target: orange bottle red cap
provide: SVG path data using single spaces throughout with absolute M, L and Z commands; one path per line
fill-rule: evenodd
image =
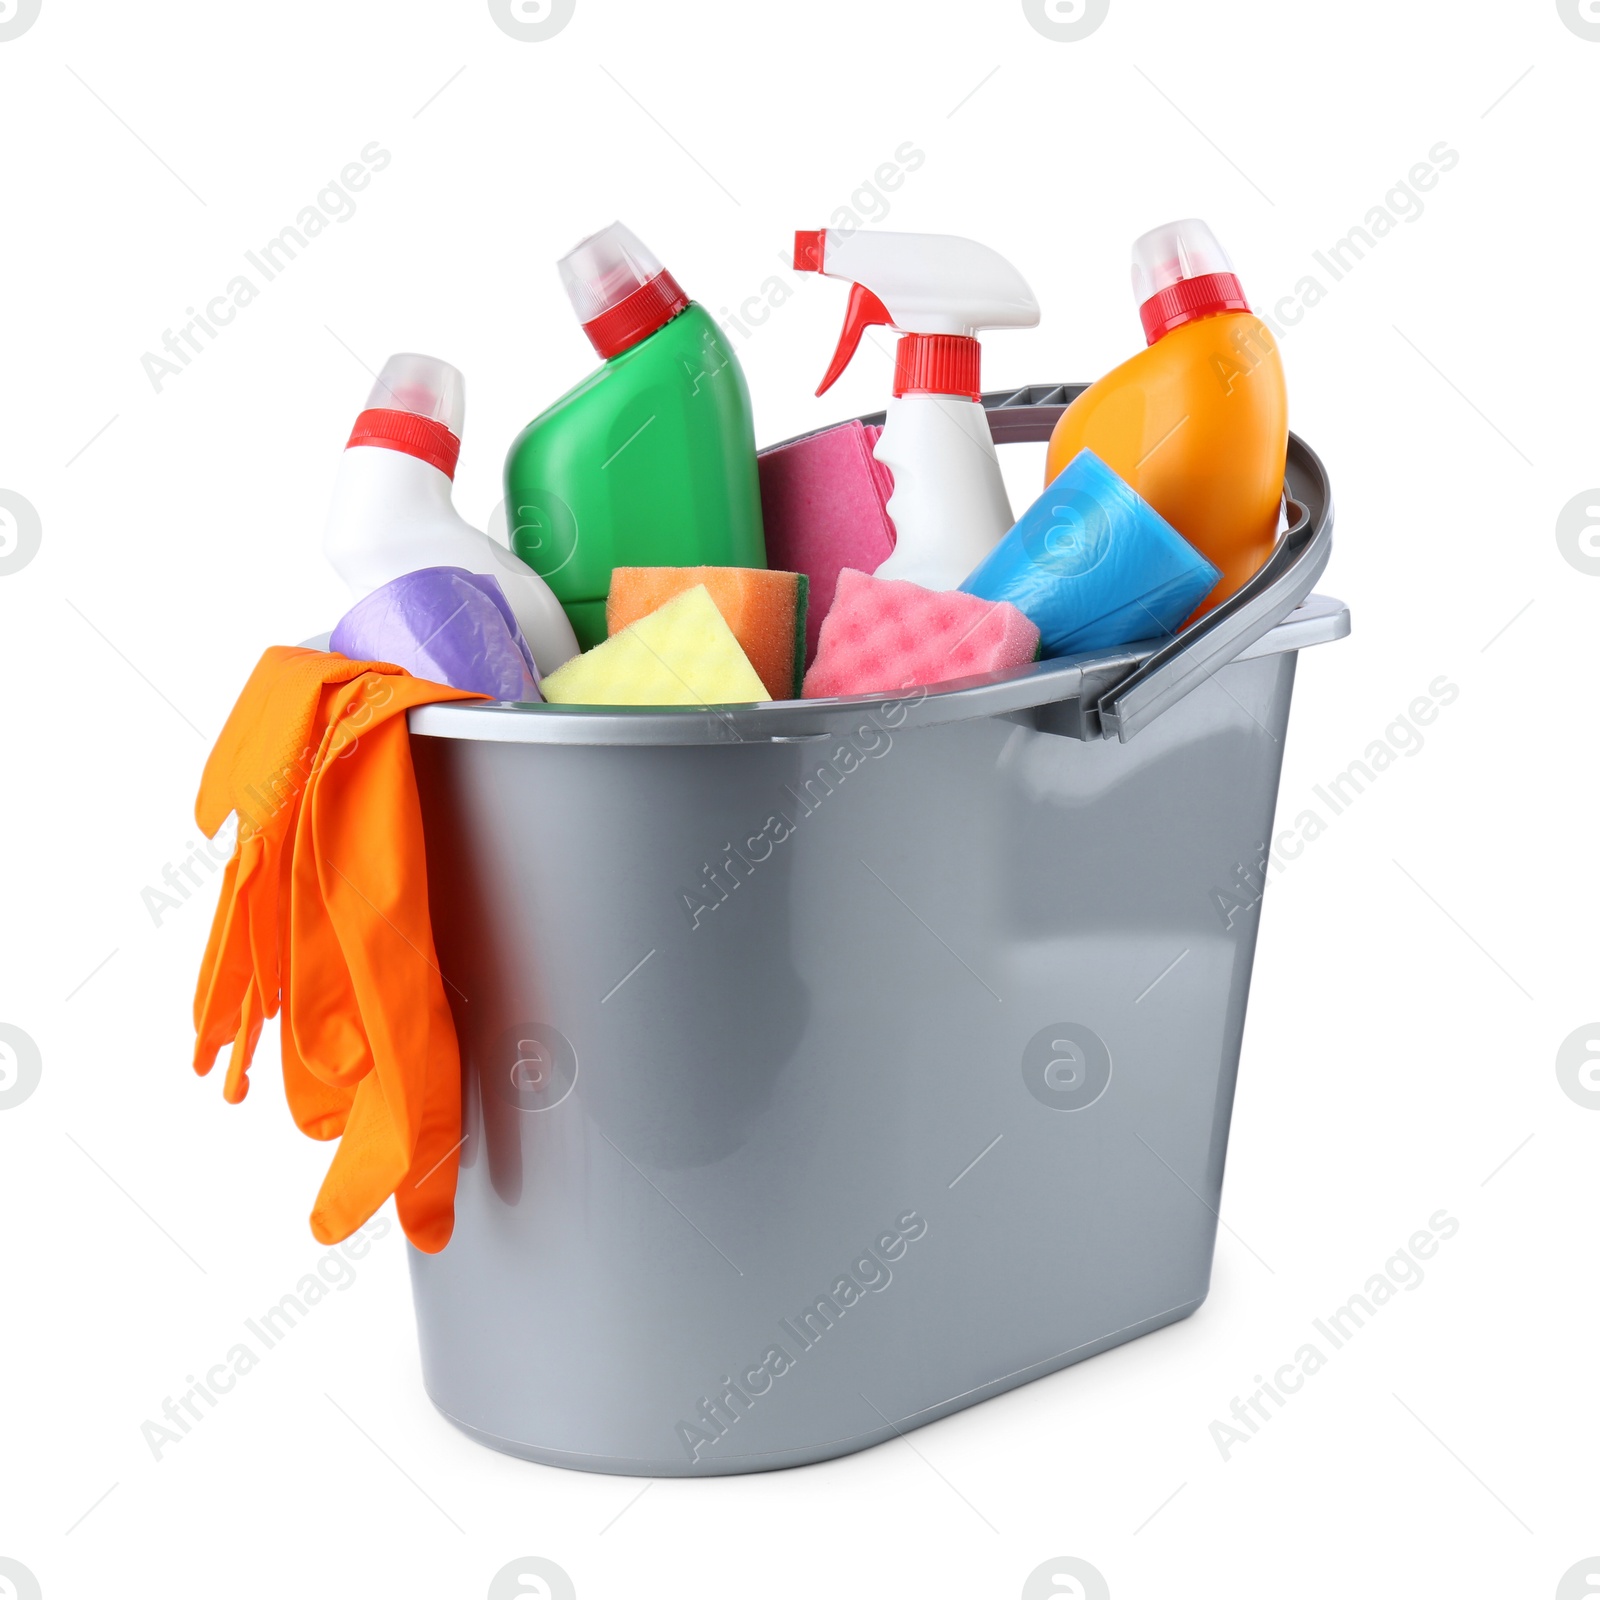
M 1232 262 L 1208 225 L 1202 219 L 1190 218 L 1163 225 L 1137 238 L 1132 249 L 1132 281 L 1148 343 L 1191 321 L 1229 311 L 1250 311 Z
M 1140 315 L 1148 343 L 1153 344 L 1165 334 L 1186 323 L 1223 312 L 1251 310 L 1238 279 L 1233 273 L 1211 273 L 1199 277 L 1183 279 L 1163 289 L 1140 305 Z

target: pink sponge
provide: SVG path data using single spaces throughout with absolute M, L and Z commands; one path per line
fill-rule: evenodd
M 872 454 L 882 429 L 853 421 L 760 453 L 758 463 L 767 564 L 772 569 L 806 574 L 809 581 L 805 661 L 814 659 L 821 623 L 830 606 L 838 573 L 847 566 L 873 572 L 890 554 L 895 544 L 894 528 L 884 508 L 893 488 L 890 472 Z
M 986 601 L 959 591 L 936 592 L 904 580 L 883 580 L 848 567 L 839 572 L 834 601 L 821 627 L 816 659 L 804 678 L 803 697 L 818 698 L 898 691 L 910 687 L 995 672 L 1027 664 L 1038 654 L 1039 628 L 1010 603 Z

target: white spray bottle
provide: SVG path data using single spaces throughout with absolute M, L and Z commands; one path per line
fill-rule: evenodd
M 899 332 L 893 392 L 875 457 L 892 470 L 895 488 L 886 508 L 896 530 L 896 548 L 876 572 L 879 577 L 909 580 L 935 590 L 955 589 L 979 564 L 1014 523 L 985 413 L 979 403 L 980 329 L 1036 326 L 1041 312 L 1031 289 L 1010 262 L 980 243 L 960 237 L 871 231 L 797 231 L 794 266 L 852 283 L 844 330 L 818 394 L 829 388 L 852 358 L 867 326 L 890 326 Z
M 563 608 L 544 580 L 516 555 L 470 525 L 454 510 L 452 488 L 464 417 L 464 378 L 458 369 L 437 358 L 411 353 L 390 356 L 346 445 L 324 534 L 324 552 L 358 599 L 406 573 L 429 567 L 454 566 L 498 580 L 543 676 L 579 653 L 577 640 Z

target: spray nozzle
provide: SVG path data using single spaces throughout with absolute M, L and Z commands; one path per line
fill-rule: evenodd
M 848 281 L 852 286 L 841 336 L 817 394 L 827 391 L 852 359 L 868 326 L 889 326 L 904 335 L 897 351 L 895 393 L 928 392 L 976 397 L 978 385 L 978 348 L 975 334 L 983 328 L 1036 326 L 1040 310 L 1031 290 L 1013 266 L 986 245 L 955 236 L 828 230 L 798 230 L 795 236 L 794 268 Z
M 852 283 L 844 324 L 832 359 L 820 385 L 815 392 L 819 397 L 829 389 L 853 359 L 866 328 L 873 326 L 894 326 L 893 317 L 881 300 L 862 283 Z M 793 267 L 798 271 L 825 273 L 827 230 L 796 230 Z

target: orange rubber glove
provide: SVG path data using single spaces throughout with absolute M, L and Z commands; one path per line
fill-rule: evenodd
M 233 1043 L 223 1096 L 236 1104 L 248 1091 L 247 1073 L 263 1022 L 283 1009 L 280 1039 L 287 1097 L 297 1125 L 313 1138 L 341 1140 L 310 1217 L 315 1238 L 331 1245 L 351 1235 L 393 1194 L 405 1235 L 424 1252 L 441 1250 L 451 1236 L 460 1134 L 460 1055 L 432 939 L 421 816 L 404 713 L 414 705 L 485 697 L 412 678 L 397 667 L 298 648 L 273 647 L 259 661 L 208 758 L 196 804 L 196 821 L 210 838 L 236 810 L 239 836 L 225 874 L 195 998 L 195 1071 L 207 1074 L 223 1044 Z

